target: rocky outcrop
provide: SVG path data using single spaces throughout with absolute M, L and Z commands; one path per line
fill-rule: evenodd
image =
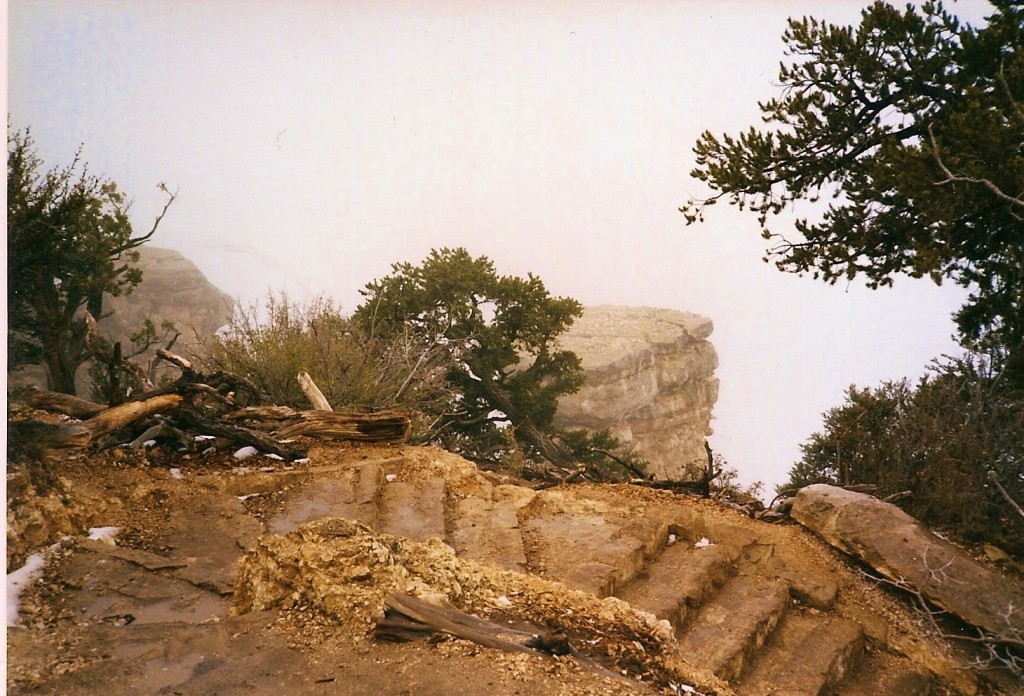
M 112 314 L 100 322 L 100 328 L 115 340 L 126 341 L 130 335 L 141 328 L 145 319 L 149 318 L 158 325 L 164 320 L 172 321 L 182 333 L 182 340 L 190 339 L 195 335 L 202 337 L 211 336 L 221 327 L 226 324 L 231 312 L 232 298 L 211 284 L 195 264 L 177 251 L 148 246 L 139 248 L 140 255 L 138 266 L 143 272 L 143 282 L 130 294 L 105 298 L 104 311 Z
M 806 487 L 797 494 L 791 513 L 794 518 L 832 545 L 859 558 L 888 579 L 922 595 L 935 604 L 994 636 L 1018 640 L 1024 633 L 1024 589 L 982 565 L 953 545 L 931 533 L 899 508 L 869 495 L 820 484 Z
M 717 355 L 708 338 L 714 329 L 711 320 L 695 314 L 668 309 L 601 306 L 585 308 L 583 315 L 560 339 L 561 346 L 580 355 L 587 380 L 578 393 L 560 399 L 556 425 L 562 428 L 607 429 L 650 463 L 649 471 L 661 480 L 694 478 L 706 461 L 704 439 L 711 434 L 710 419 L 718 394 Z

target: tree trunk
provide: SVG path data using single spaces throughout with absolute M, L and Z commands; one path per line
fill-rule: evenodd
M 76 395 L 75 374 L 77 365 L 72 366 L 65 351 L 58 338 L 46 337 L 43 348 L 43 366 L 46 370 L 48 390 L 71 395 Z

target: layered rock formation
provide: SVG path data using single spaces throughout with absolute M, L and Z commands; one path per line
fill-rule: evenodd
M 711 434 L 710 420 L 720 384 L 714 374 L 718 361 L 713 345 L 707 340 L 714 328 L 710 319 L 694 314 L 668 309 L 601 306 L 587 308 L 571 329 L 559 339 L 562 347 L 580 355 L 587 381 L 578 393 L 561 399 L 555 425 L 562 428 L 607 429 L 651 463 L 648 471 L 660 479 L 690 479 L 706 464 L 705 437 Z

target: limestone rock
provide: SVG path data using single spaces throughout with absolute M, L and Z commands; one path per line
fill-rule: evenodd
M 987 568 L 953 545 L 934 535 L 897 507 L 868 495 L 823 484 L 807 486 L 797 494 L 791 516 L 830 544 L 859 558 L 890 580 L 904 582 L 919 591 L 932 602 L 969 623 L 997 636 L 1023 636 L 1024 630 L 1024 588 Z
M 710 422 L 719 384 L 714 374 L 718 361 L 713 345 L 707 340 L 714 329 L 711 320 L 695 314 L 667 309 L 607 306 L 587 307 L 582 316 L 560 339 L 561 346 L 580 355 L 587 381 L 578 393 L 561 398 L 555 424 L 562 428 L 607 429 L 650 462 L 650 471 L 660 480 L 693 478 L 706 462 L 704 438 L 712 433 Z

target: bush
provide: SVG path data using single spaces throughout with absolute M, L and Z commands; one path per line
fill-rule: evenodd
M 413 440 L 428 438 L 432 423 L 449 403 L 450 395 L 445 376 L 448 369 L 444 352 L 409 333 L 399 333 L 386 340 L 370 335 L 345 316 L 331 300 L 319 297 L 307 304 L 295 303 L 284 294 L 270 294 L 264 304 L 236 305 L 226 330 L 203 344 L 203 354 L 197 358 L 214 369 L 232 372 L 251 380 L 270 403 L 308 409 L 310 405 L 297 380 L 298 373 L 306 370 L 335 409 L 370 410 L 398 408 L 408 412 L 413 420 Z
M 803 455 L 790 472 L 790 482 L 779 491 L 819 482 L 838 484 L 875 484 L 879 498 L 906 492 L 899 504 L 909 513 L 928 525 L 950 529 L 966 542 L 992 542 L 1019 557 L 1024 556 L 1024 522 L 988 480 L 988 472 L 993 471 L 1011 496 L 1018 501 L 1024 499 L 1024 400 L 1003 381 L 1000 365 L 985 357 L 971 355 L 934 364 L 930 374 L 911 387 L 906 381 L 885 383 L 877 389 L 849 387 L 844 404 L 825 413 L 824 428 L 801 447 Z

